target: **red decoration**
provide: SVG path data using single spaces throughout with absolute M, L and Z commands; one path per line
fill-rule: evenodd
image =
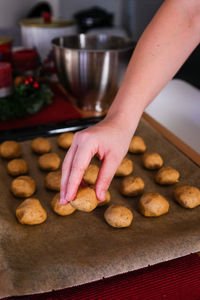
M 28 76 L 28 79 L 30 83 L 34 82 L 34 78 L 30 76 L 29 78 Z
M 44 12 L 43 15 L 43 19 L 44 23 L 51 23 L 51 13 L 47 12 Z
M 24 82 L 26 85 L 29 85 L 29 80 L 27 79 L 25 79 Z
M 33 84 L 33 86 L 35 89 L 39 88 L 39 84 L 36 80 Z
M 24 78 L 24 82 L 26 85 L 30 85 L 36 89 L 38 89 L 40 86 L 38 82 L 36 81 L 34 77 L 29 76 Z

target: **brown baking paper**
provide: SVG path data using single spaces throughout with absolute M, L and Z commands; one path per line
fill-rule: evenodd
M 189 254 L 200 250 L 200 207 L 190 210 L 182 208 L 174 202 L 172 192 L 175 186 L 163 187 L 154 183 L 155 171 L 148 171 L 142 168 L 140 155 L 128 155 L 134 162 L 134 174 L 142 177 L 145 183 L 145 192 L 152 191 L 160 192 L 170 201 L 170 210 L 168 214 L 157 218 L 146 218 L 140 215 L 137 209 L 139 197 L 129 198 L 122 197 L 119 192 L 120 178 L 114 178 L 110 190 L 112 197 L 112 203 L 124 205 L 131 209 L 134 216 L 132 225 L 128 228 L 122 229 L 113 229 L 105 222 L 103 217 L 106 207 L 98 207 L 91 214 L 77 211 L 73 214 L 65 217 L 58 216 L 51 211 L 50 202 L 55 193 L 48 191 L 44 188 L 44 178 L 46 173 L 39 170 L 37 163 L 37 155 L 33 154 L 30 148 L 31 141 L 22 142 L 23 156 L 30 165 L 30 174 L 37 182 L 37 191 L 34 196 L 38 197 L 48 214 L 47 220 L 44 224 L 33 226 L 20 225 L 17 221 L 15 215 L 15 209 L 22 202 L 10 193 L 11 178 L 7 173 L 5 160 L 0 159 L 0 293 L 0 297 L 39 293 L 78 285 L 122 273 L 134 270 Z M 191 184 L 199 187 L 200 170 L 196 165 L 156 132 L 146 123 L 142 120 L 137 131 L 144 139 L 149 150 L 156 151 L 161 154 L 166 164 L 178 169 L 181 174 L 180 184 Z M 52 145 L 52 151 L 57 152 L 63 159 L 65 152 L 56 146 L 56 136 L 49 139 Z

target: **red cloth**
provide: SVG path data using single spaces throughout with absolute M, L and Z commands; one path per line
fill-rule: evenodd
M 200 299 L 200 257 L 196 254 L 192 254 L 187 256 L 159 264 L 139 270 L 116 276 L 80 286 L 57 291 L 53 291 L 49 293 L 39 294 L 30 296 L 20 297 L 16 298 L 19 300 L 45 300 L 43 299 L 54 300 L 58 299 L 61 300 L 83 300 L 95 299 L 111 300 L 113 299 L 120 300 L 195 300 Z M 9 299 L 17 299 L 12 297 Z
M 0 131 L 5 130 L 7 130 L 17 128 L 21 128 L 38 125 L 57 122 L 65 121 L 71 119 L 77 119 L 81 117 L 81 115 L 78 111 L 74 106 L 74 105 L 69 102 L 66 96 L 61 90 L 58 86 L 57 84 L 52 84 L 51 88 L 54 94 L 53 99 L 53 101 L 51 105 L 43 107 L 39 112 L 34 115 L 29 116 L 25 118 L 18 119 L 9 121 L 0 121 Z

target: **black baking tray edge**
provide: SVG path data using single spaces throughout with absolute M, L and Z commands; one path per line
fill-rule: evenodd
M 0 132 L 0 143 L 4 141 L 9 140 L 21 141 L 33 139 L 39 136 L 48 137 L 46 136 L 51 136 L 63 133 L 64 132 L 75 132 L 84 129 L 97 123 L 102 120 L 105 116 L 102 116 L 98 117 L 94 117 L 79 119 L 69 120 L 61 122 L 44 124 L 30 127 L 23 128 L 19 128 Z

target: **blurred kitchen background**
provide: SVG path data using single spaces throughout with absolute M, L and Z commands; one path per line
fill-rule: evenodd
M 49 0 L 45 1 L 33 0 L 25 1 L 27 0 L 19 0 L 15 1 L 11 0 L 0 0 L 0 28 L 3 29 L 12 28 L 18 26 L 20 19 L 27 17 L 34 8 L 40 4 L 41 9 L 46 6 L 49 5 L 52 11 L 52 15 L 57 18 L 73 19 L 75 14 L 83 10 L 88 10 L 95 6 L 103 9 L 107 12 L 113 14 L 113 26 L 116 27 L 121 28 L 127 32 L 135 40 L 137 40 L 148 23 L 152 17 L 163 1 L 161 0 L 144 0 L 140 1 L 136 0 L 66 0 Z
M 44 1 L 34 0 L 19 0 L 15 1 L 11 0 L 0 0 L 0 35 L 7 35 L 15 37 L 13 45 L 17 46 L 21 45 L 21 40 L 19 24 L 20 20 L 31 16 L 42 16 L 42 12 L 49 10 L 54 18 L 63 18 L 69 20 L 74 20 L 78 21 L 77 30 L 79 32 L 88 32 L 92 33 L 104 32 L 110 34 L 130 36 L 136 43 L 143 31 L 164 0 L 83 0 L 48 0 Z M 197 48 L 177 74 L 176 77 L 183 79 L 191 83 L 195 86 L 200 88 L 200 78 L 199 74 L 200 66 L 200 47 Z M 100 19 L 96 23 L 97 15 Z M 93 17 L 93 20 L 87 16 Z

